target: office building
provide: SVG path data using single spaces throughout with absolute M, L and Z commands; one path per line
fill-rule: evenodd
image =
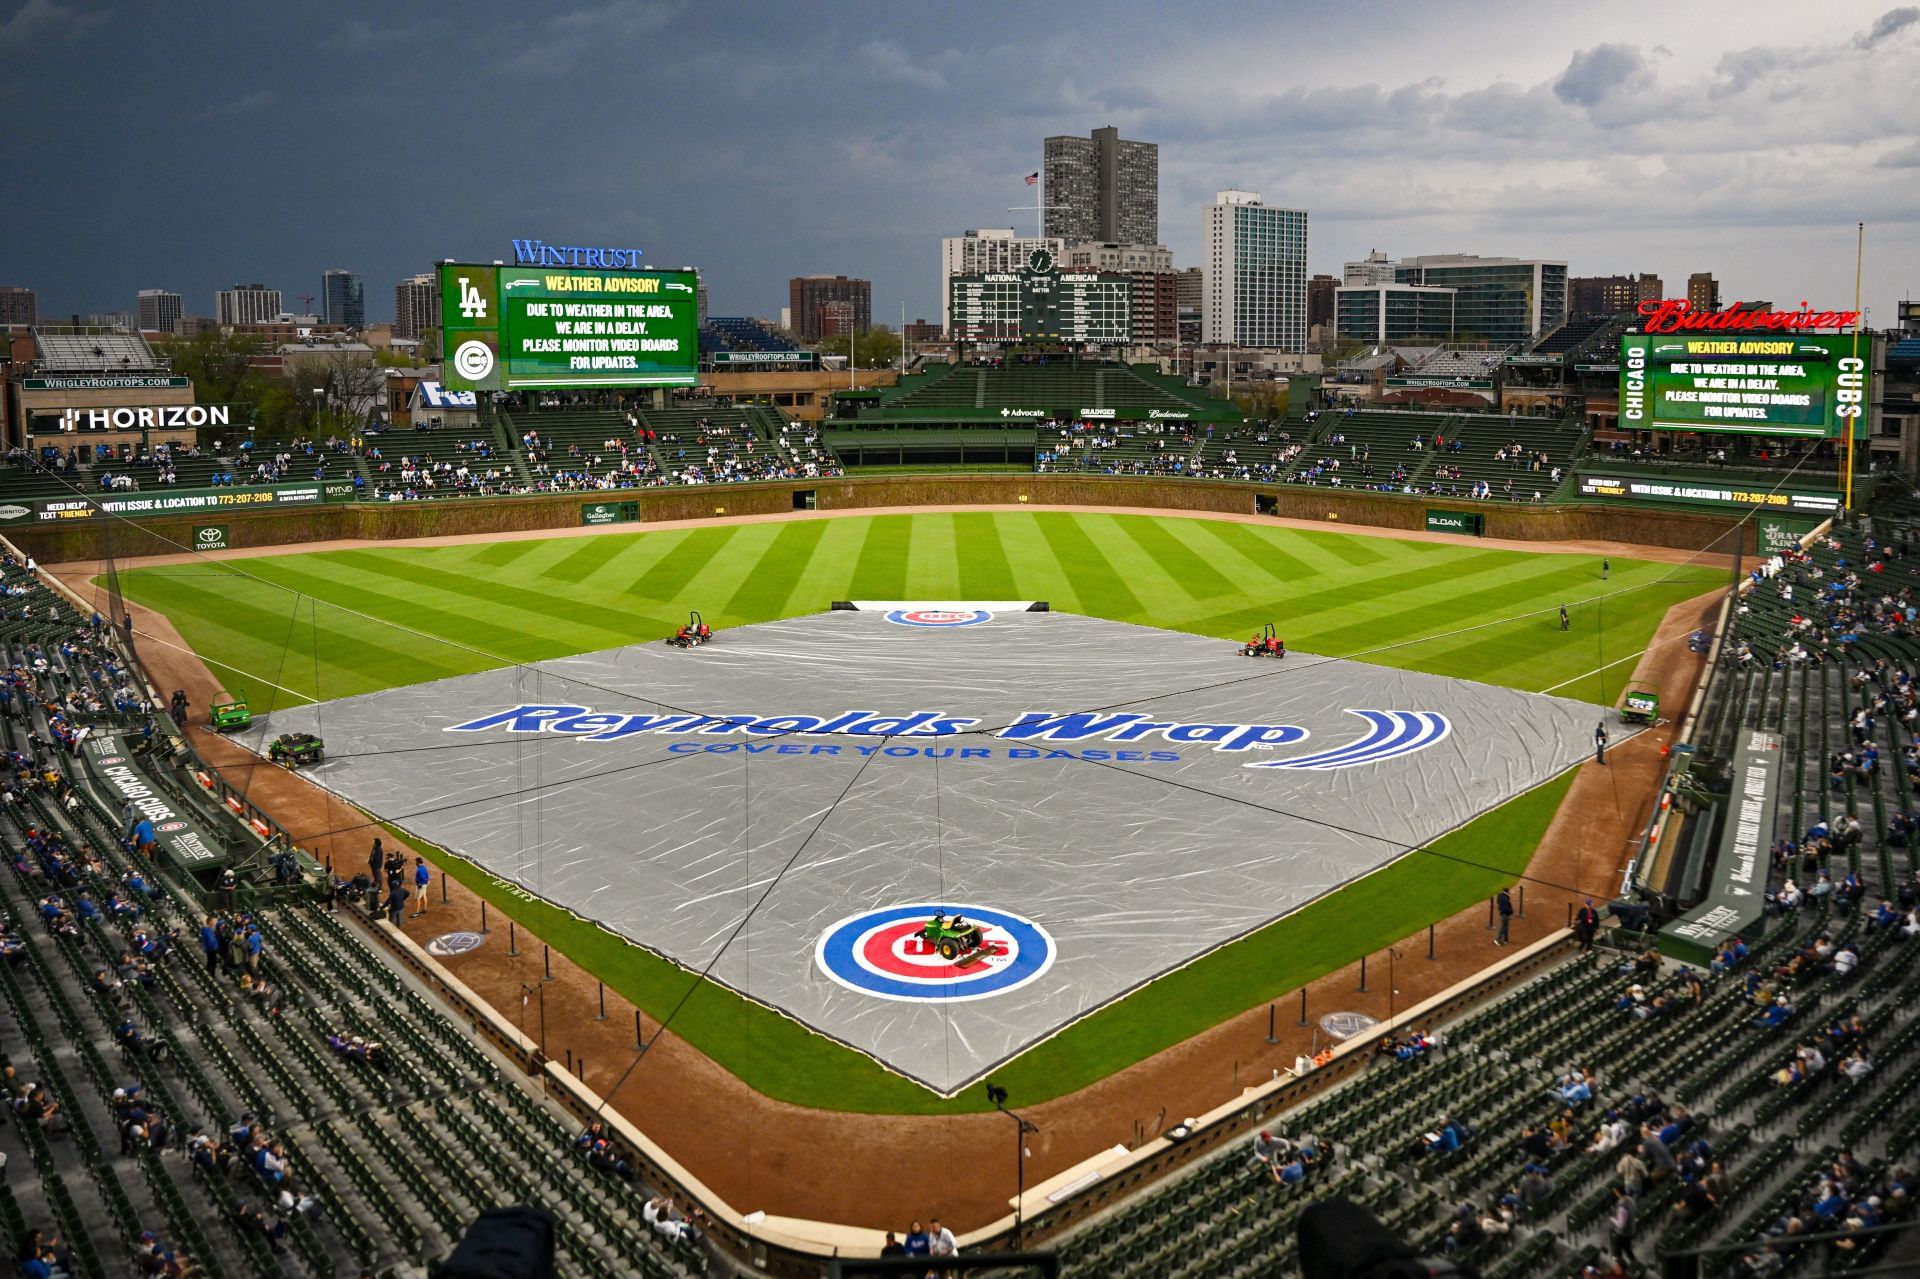
M 1090 138 L 1059 135 L 1043 140 L 1043 194 L 1045 235 L 1073 244 L 1096 242 L 1147 245 L 1158 244 L 1158 145 L 1120 140 L 1116 127 L 1096 128 Z
M 1687 299 L 1693 310 L 1716 311 L 1721 310 L 1720 290 L 1718 282 L 1710 272 L 1696 272 L 1689 276 L 1687 286 Z
M 1344 263 L 1341 283 L 1348 287 L 1395 283 L 1395 268 L 1385 252 L 1373 249 L 1365 259 Z
M 1525 341 L 1562 323 L 1568 312 L 1568 276 L 1565 262 L 1455 254 L 1408 257 L 1395 264 L 1395 283 L 1455 288 L 1454 327 L 1458 339 L 1504 343 Z
M 1306 211 L 1268 206 L 1256 192 L 1225 190 L 1204 211 L 1205 304 L 1202 325 L 1203 342 L 1304 351 L 1306 343 L 1306 269 L 1308 218 Z
M 792 331 L 803 341 L 816 342 L 827 337 L 866 332 L 871 326 L 871 283 L 867 280 L 843 276 L 813 275 L 791 278 L 789 286 Z M 833 332 L 826 331 L 830 309 Z
M 1122 273 L 1153 272 L 1172 272 L 1174 255 L 1164 245 L 1091 242 L 1069 245 L 1062 265 L 1069 270 Z
M 182 294 L 162 289 L 143 289 L 137 293 L 137 322 L 140 331 L 169 334 L 176 334 L 180 328 L 183 311 Z
M 396 287 L 395 336 L 407 339 L 419 339 L 425 332 L 441 328 L 441 301 L 436 274 L 422 273 L 401 281 Z
M 1179 324 L 1178 340 L 1185 343 L 1196 344 L 1201 341 L 1205 303 L 1205 268 L 1191 267 L 1176 272 Z
M 37 323 L 37 300 L 33 289 L 22 286 L 0 285 L 0 328 L 11 326 L 31 326 Z
M 333 269 L 323 273 L 323 318 L 325 323 L 344 326 L 350 330 L 358 330 L 365 327 L 364 288 L 362 279 L 354 273 L 341 269 Z
M 265 323 L 274 320 L 283 310 L 281 290 L 268 288 L 260 283 L 244 285 L 237 284 L 230 289 L 217 291 L 215 319 L 222 326 Z
M 980 229 L 968 231 L 961 236 L 942 238 L 940 291 L 943 331 L 951 333 L 951 281 L 954 276 L 1016 272 L 1026 267 L 1031 252 L 1045 250 L 1057 264 L 1065 249 L 1059 237 L 1018 237 L 1012 229 Z
M 1452 340 L 1455 330 L 1455 310 L 1458 293 L 1454 288 L 1390 283 L 1337 287 L 1334 300 L 1335 326 L 1338 337 L 1363 341 L 1372 344 L 1430 344 Z

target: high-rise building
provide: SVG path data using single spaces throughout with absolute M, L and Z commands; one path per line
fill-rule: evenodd
M 1716 311 L 1721 310 L 1720 290 L 1718 282 L 1710 272 L 1695 272 L 1689 276 L 1687 287 L 1687 299 L 1693 310 Z
M 1451 340 L 1455 331 L 1455 307 L 1459 291 L 1452 288 L 1388 283 L 1338 287 L 1335 298 L 1337 336 L 1376 344 L 1435 343 Z
M 1205 309 L 1205 272 L 1203 267 L 1192 267 L 1176 272 L 1179 325 L 1179 342 L 1200 343 Z
M 1154 244 L 1127 244 L 1100 242 L 1069 244 L 1063 266 L 1068 269 L 1118 273 L 1171 272 L 1173 268 L 1173 255 L 1166 246 Z
M 174 334 L 179 330 L 183 312 L 183 299 L 180 293 L 162 289 L 142 289 L 137 294 L 138 327 L 141 331 Z
M 1621 275 L 1569 278 L 1568 288 L 1570 313 L 1578 315 L 1606 315 L 1632 312 L 1640 301 L 1660 298 L 1662 283 L 1659 276 L 1642 272 L 1639 276 Z
M 254 324 L 269 322 L 283 312 L 282 292 L 257 283 L 245 285 L 237 284 L 230 289 L 217 291 L 215 320 L 221 325 Z
M 326 323 L 342 325 L 351 330 L 359 330 L 365 328 L 364 286 L 361 277 L 343 269 L 332 269 L 323 273 L 323 318 Z
M 1568 314 L 1568 276 L 1565 262 L 1450 254 L 1404 258 L 1395 264 L 1395 283 L 1455 288 L 1454 323 L 1457 337 L 1504 343 L 1526 340 L 1560 324 Z
M 1303 351 L 1306 343 L 1306 268 L 1308 217 L 1306 211 L 1269 206 L 1254 192 L 1228 190 L 1219 192 L 1214 203 L 1204 210 L 1206 299 L 1202 327 L 1204 342 Z
M 1663 279 L 1657 274 L 1643 272 L 1637 277 L 1636 288 L 1636 303 L 1659 300 L 1665 297 Z
M 1018 237 L 1012 229 L 980 229 L 967 231 L 963 236 L 942 238 L 940 291 L 943 331 L 951 334 L 951 279 L 957 275 L 1017 272 L 1025 267 L 1032 252 L 1045 249 L 1057 263 L 1064 252 L 1063 241 L 1057 237 Z
M 793 330 L 802 341 L 819 341 L 830 336 L 844 336 L 850 330 L 856 333 L 866 332 L 871 326 L 871 285 L 869 281 L 845 276 L 812 275 L 790 278 L 790 304 Z M 823 330 L 828 323 L 827 308 L 832 308 L 832 333 Z
M 1335 295 L 1340 283 L 1334 276 L 1316 273 L 1308 282 L 1307 323 L 1309 329 L 1319 326 L 1331 325 L 1335 318 Z
M 441 328 L 441 300 L 436 276 L 432 273 L 421 273 L 397 283 L 394 336 L 408 339 L 419 339 L 426 331 Z
M 1395 269 L 1385 252 L 1373 249 L 1365 259 L 1344 263 L 1341 285 L 1349 287 L 1395 283 Z
M 697 277 L 696 291 L 697 313 L 697 324 L 703 326 L 707 323 L 709 298 L 708 287 L 703 277 Z
M 1044 213 L 1045 235 L 1073 244 L 1092 242 L 1147 245 L 1158 244 L 1158 145 L 1120 140 L 1116 127 L 1096 128 L 1090 139 L 1063 135 L 1045 138 L 1043 145 L 1044 204 L 1050 206 Z
M 1138 344 L 1172 344 L 1179 339 L 1179 306 L 1180 276 L 1170 271 L 1141 271 L 1131 273 L 1131 342 Z
M 37 300 L 33 289 L 24 286 L 0 285 L 0 328 L 12 325 L 31 326 L 37 323 Z

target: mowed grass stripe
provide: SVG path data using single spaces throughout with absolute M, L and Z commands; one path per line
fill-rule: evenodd
M 788 600 L 803 577 L 827 530 L 827 520 L 802 520 L 783 524 L 727 601 L 725 611 L 730 618 L 743 622 L 767 620 L 786 614 Z
M 1258 572 L 1283 589 L 1299 589 L 1302 584 L 1323 574 L 1320 567 L 1289 552 L 1285 545 L 1290 531 L 1278 529 L 1263 529 L 1236 522 L 1205 519 L 1188 519 L 1168 522 L 1191 542 L 1203 539 L 1224 550 L 1238 566 Z M 1196 548 L 1198 554 L 1208 555 L 1207 551 Z
M 1055 555 L 1065 573 L 1080 612 L 1113 618 L 1131 618 L 1143 613 L 1144 607 L 1095 542 L 1079 516 L 1067 513 L 1036 513 L 1037 527 Z
M 337 608 L 321 592 L 338 592 L 342 586 L 352 586 L 352 610 L 378 620 L 360 622 L 364 627 L 409 635 L 415 631 L 442 638 L 436 641 L 460 655 L 450 660 L 493 666 L 489 656 L 504 661 L 533 661 L 575 651 L 572 645 L 556 638 L 552 626 L 543 623 L 531 628 L 503 624 L 497 610 L 482 615 L 466 609 L 443 608 L 427 601 L 418 591 L 385 590 L 383 580 L 363 573 L 345 577 L 316 575 L 283 568 L 281 580 Z M 453 646 L 447 638 L 457 636 L 460 643 L 481 650 L 478 654 Z M 381 627 L 379 622 L 391 620 L 392 626 Z M 343 615 L 344 623 L 357 620 Z
M 1323 533 L 1311 530 L 1298 530 L 1299 535 L 1305 543 L 1354 567 L 1367 567 L 1379 564 L 1393 557 L 1399 545 L 1387 539 L 1341 534 Z
M 615 636 L 630 637 L 643 625 L 664 636 L 673 629 L 661 616 L 631 609 L 616 609 L 569 596 L 495 580 L 486 582 L 477 593 L 470 588 L 463 595 L 476 609 L 510 608 L 530 614 L 562 635 L 575 626 L 593 627 Z M 412 565 L 385 553 L 350 551 L 327 553 L 344 567 L 446 593 L 460 599 L 462 577 L 449 571 Z M 576 645 L 567 645 L 567 652 L 588 651 Z
M 952 515 L 937 512 L 922 519 L 916 524 L 907 566 L 906 598 L 918 600 L 954 600 L 960 596 L 959 551 L 957 547 Z
M 788 616 L 825 610 L 833 600 L 849 598 L 853 567 L 867 532 L 866 520 L 835 518 L 799 521 L 823 529 L 808 565 L 790 590 L 782 615 Z
M 1113 519 L 1117 528 L 1156 563 L 1191 598 L 1202 601 L 1239 593 L 1234 583 L 1171 531 L 1173 522 L 1144 516 L 1120 516 Z
M 1461 588 L 1472 579 L 1449 574 L 1426 574 L 1428 585 L 1358 602 L 1347 608 L 1324 611 L 1310 631 L 1316 650 L 1334 654 L 1365 648 L 1384 639 L 1457 630 L 1438 613 L 1442 606 L 1461 619 L 1507 617 L 1541 607 L 1541 597 L 1555 597 L 1571 589 L 1579 570 L 1571 565 L 1537 561 L 1508 565 L 1492 583 L 1469 591 Z M 1415 650 L 1409 650 L 1414 659 L 1422 656 Z
M 304 608 L 293 618 L 297 594 L 288 591 L 285 610 L 277 612 L 189 582 L 179 581 L 172 584 L 177 604 L 186 605 L 182 618 L 194 632 L 201 628 L 241 638 L 242 657 L 227 659 L 258 677 L 271 679 L 294 691 L 312 694 L 313 623 Z M 448 651 L 436 641 L 404 636 L 405 648 L 391 646 L 364 634 L 351 634 L 338 629 L 342 615 L 334 608 L 321 613 L 329 646 L 346 647 L 349 664 L 340 669 L 340 682 L 358 692 L 400 683 L 423 682 L 467 673 L 474 668 L 427 656 L 433 650 L 444 658 Z
M 511 565 L 541 546 L 544 539 L 526 539 L 499 541 L 483 544 L 467 557 L 467 562 L 474 565 L 499 568 Z
M 871 516 L 848 587 L 849 598 L 876 599 L 901 599 L 907 595 L 908 567 L 915 517 L 903 515 Z
M 700 572 L 726 547 L 742 526 L 735 525 L 693 529 L 680 534 L 679 541 L 647 571 L 639 576 L 623 593 L 625 597 L 651 601 L 676 601 Z
M 958 565 L 960 596 L 973 600 L 999 600 L 1021 598 L 1017 580 L 1002 543 L 999 516 L 986 513 L 966 513 L 953 515 L 953 527 Z
M 1273 620 L 1289 643 L 1320 625 L 1319 615 L 1351 607 L 1365 607 L 1373 600 L 1436 585 L 1437 569 L 1430 564 L 1402 572 L 1376 576 L 1349 574 L 1345 582 L 1267 604 L 1259 604 L 1171 623 L 1178 628 L 1204 634 L 1233 635 Z M 1489 550 L 1465 555 L 1448 567 L 1438 581 L 1451 591 L 1468 578 L 1503 570 L 1531 557 L 1511 552 Z
M 1071 580 L 1051 546 L 1040 533 L 1037 513 L 1007 512 L 992 516 L 999 533 L 1001 549 L 1013 578 L 1013 597 L 1048 601 L 1056 608 L 1077 608 L 1078 604 Z
M 561 559 L 540 572 L 542 578 L 573 584 L 583 581 L 631 545 L 631 538 L 615 535 L 603 534 L 579 539 L 583 544 Z

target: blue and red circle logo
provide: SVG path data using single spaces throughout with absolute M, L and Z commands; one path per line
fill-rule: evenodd
M 935 1003 L 975 1000 L 1005 994 L 1035 981 L 1050 968 L 1058 949 L 1049 934 L 1033 921 L 1008 912 L 966 905 L 928 903 L 898 906 L 863 912 L 837 922 L 824 933 L 816 946 L 816 964 L 831 980 L 846 988 L 885 999 Z M 980 929 L 976 938 L 943 946 L 923 931 L 937 913 L 950 923 L 957 915 Z
M 932 628 L 947 628 L 977 625 L 991 620 L 993 615 L 988 610 L 976 609 L 951 610 L 946 609 L 918 608 L 891 610 L 884 615 L 886 620 L 899 625 Z
M 174 820 L 161 823 L 156 828 L 159 832 L 172 833 L 187 829 L 187 824 L 183 821 Z

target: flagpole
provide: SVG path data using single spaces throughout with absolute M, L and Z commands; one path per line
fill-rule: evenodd
M 1851 512 L 1854 504 L 1853 497 L 1855 457 L 1855 443 L 1858 431 L 1868 410 L 1868 398 L 1866 392 L 1869 378 L 1863 374 L 1861 379 L 1862 395 L 1858 406 L 1859 415 L 1849 421 L 1847 427 L 1846 467 L 1844 508 Z M 1862 291 L 1864 240 L 1864 222 L 1857 225 L 1855 314 L 1852 353 L 1858 369 L 1859 344 L 1864 314 L 1862 306 Z

